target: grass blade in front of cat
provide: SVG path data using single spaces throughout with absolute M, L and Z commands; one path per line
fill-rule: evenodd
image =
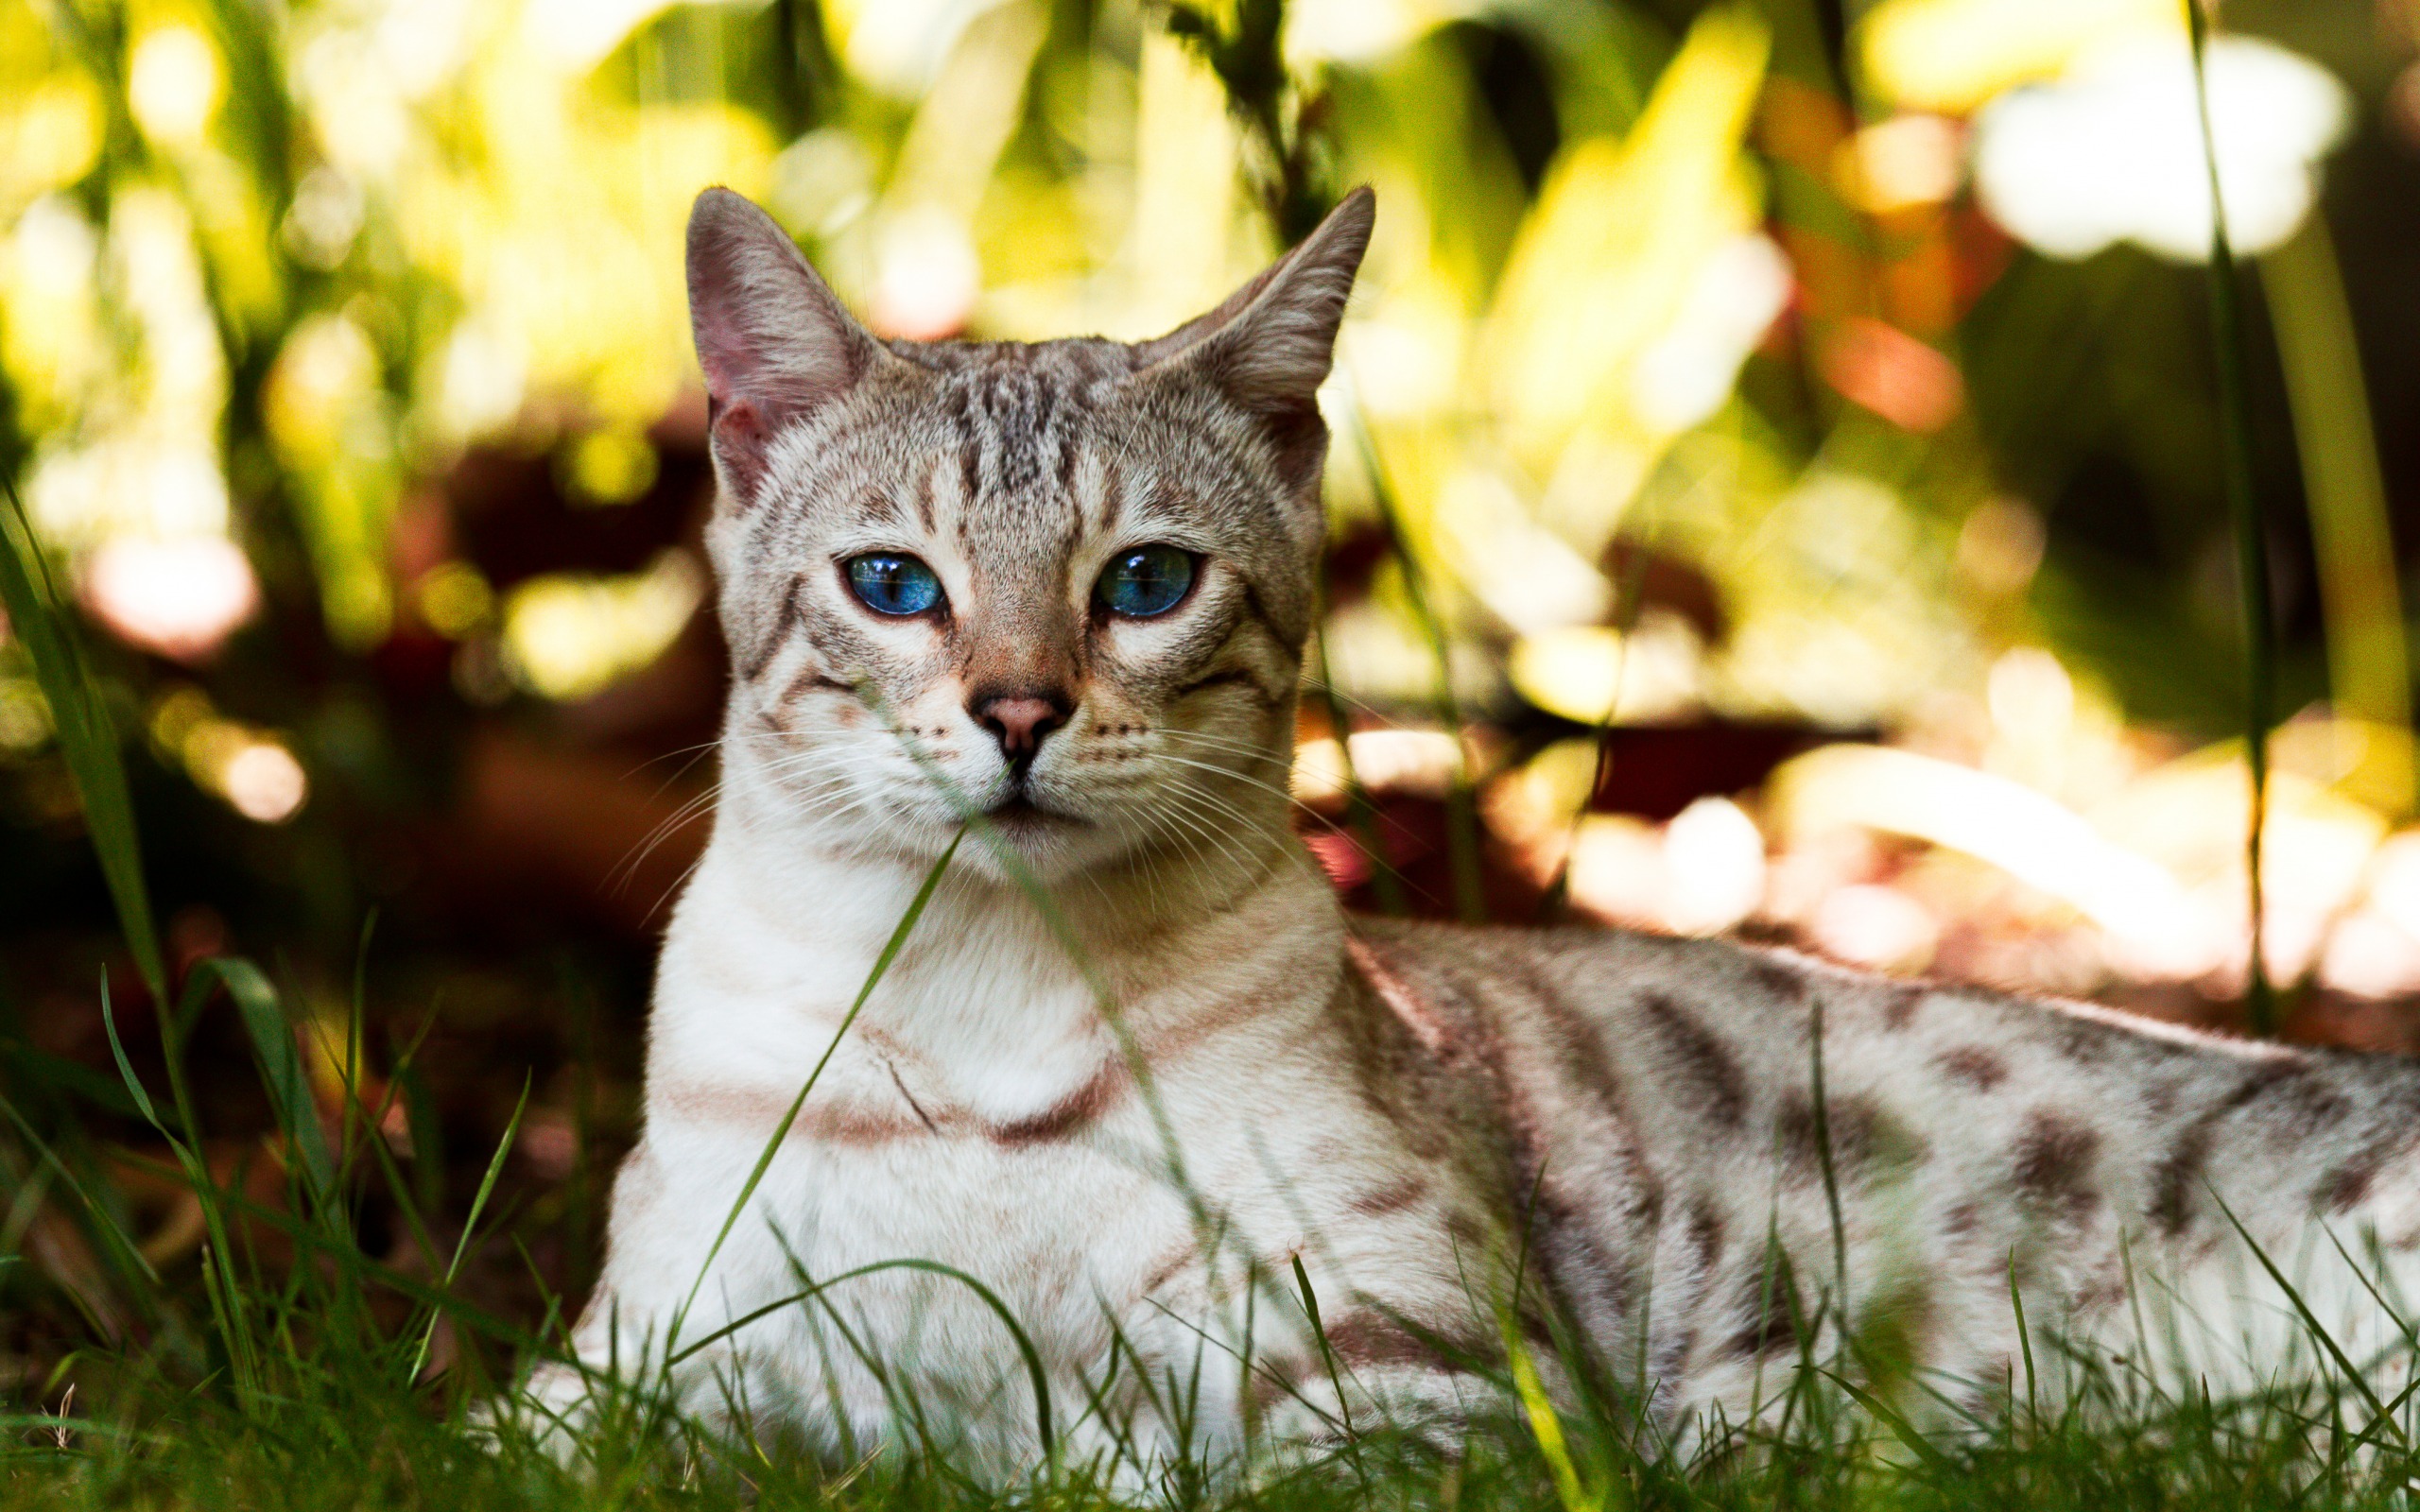
M 2366 1373 L 2357 1366 L 2318 1317 L 2298 1288 L 2293 1285 L 2211 1184 L 2204 1182 L 2208 1195 L 2251 1252 L 2261 1268 L 2281 1290 L 2310 1334 L 2372 1412 L 2375 1419 L 2387 1419 L 2390 1411 L 2369 1383 Z
M 902 1257 L 869 1263 L 819 1281 L 745 1313 L 678 1350 L 666 1353 L 666 1369 L 670 1369 L 755 1322 L 820 1297 L 843 1282 L 875 1274 L 900 1270 L 919 1271 L 955 1280 L 969 1289 L 1006 1327 L 1028 1372 L 1029 1383 L 1035 1393 L 1038 1435 L 1046 1456 L 1057 1452 L 1047 1372 L 1030 1335 L 998 1294 L 974 1276 L 942 1263 L 916 1257 Z
M 680 1309 L 673 1315 L 665 1343 L 667 1358 L 678 1342 L 679 1332 L 715 1262 L 800 1115 L 809 1095 L 860 1011 L 890 969 L 934 895 L 966 832 L 961 828 L 928 871 L 916 894 L 884 946 L 856 997 L 802 1087 L 774 1129 L 720 1227 Z
M 1564 1512 L 1600 1512 L 1605 1501 L 1601 1494 L 1590 1494 L 1584 1487 L 1554 1402 L 1547 1391 L 1515 1320 L 1508 1316 L 1504 1329 L 1506 1346 L 1517 1399 L 1537 1448 L 1550 1469 L 1558 1499 Z
M 886 699 L 869 683 L 859 684 L 859 696 L 886 726 L 924 777 L 960 817 L 960 836 L 972 832 L 1017 889 L 1027 898 L 1090 990 L 1159 1141 L 1169 1184 L 1187 1207 L 1204 1258 L 1215 1256 L 1220 1249 L 1220 1221 L 1189 1175 L 1176 1128 L 1158 1091 L 1152 1068 L 1127 1022 L 1124 1011 L 1047 887 L 986 816 L 894 715 Z M 1273 1296 L 1278 1294 L 1273 1281 L 1262 1280 Z
M 1357 1430 L 1352 1418 L 1349 1399 L 1336 1355 L 1322 1320 L 1316 1292 L 1299 1253 L 1289 1256 L 1292 1272 L 1299 1291 L 1299 1301 L 1309 1323 L 1325 1371 L 1338 1397 L 1339 1411 L 1357 1476 L 1367 1498 L 1370 1483 L 1359 1458 Z

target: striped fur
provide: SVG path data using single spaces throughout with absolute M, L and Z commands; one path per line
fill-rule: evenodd
M 773 225 L 737 197 L 710 191 L 695 217 L 691 284 L 723 490 L 710 536 L 735 664 L 715 833 L 666 939 L 648 1043 L 646 1132 L 617 1181 L 605 1278 L 577 1334 L 589 1366 L 641 1378 L 686 1348 L 672 1386 L 692 1407 L 785 1425 L 835 1456 L 886 1442 L 941 1443 L 1008 1473 L 1040 1447 L 1022 1356 L 973 1279 L 1011 1311 L 1044 1364 L 1066 1444 L 1142 1470 L 1177 1444 L 1316 1443 L 1382 1410 L 1441 1425 L 1500 1399 L 1491 1379 L 1518 1346 L 1564 1390 L 1585 1379 L 1638 1393 L 1672 1440 L 1772 1413 L 1803 1357 L 1922 1385 L 1910 1410 L 1990 1414 L 2008 1403 L 2022 1295 L 2048 1393 L 2080 1357 L 2140 1379 L 2245 1388 L 2315 1357 L 2236 1226 L 2256 1236 L 2354 1354 L 2400 1378 L 2399 1332 L 2368 1285 L 2420 1281 L 2420 1077 L 2405 1063 L 2219 1041 L 2083 1008 L 1881 981 L 1774 952 L 1589 930 L 1473 930 L 1347 920 L 1288 828 L 1286 781 L 1320 538 L 1317 387 L 1372 214 L 1366 193 L 1222 308 L 1154 343 L 882 345 L 857 328 Z M 1203 562 L 1192 596 L 1159 620 L 1121 623 L 1090 608 L 1090 584 L 1114 549 L 1174 541 Z M 994 811 L 1007 856 L 969 841 L 790 1128 L 778 1126 L 967 807 Z M 871 549 L 914 552 L 942 576 L 946 611 L 888 622 L 852 600 L 837 564 Z M 1023 778 L 974 711 L 1010 691 L 1065 707 Z M 531 1386 L 555 1410 L 583 1400 L 580 1374 L 555 1369 Z M 1322 1310 L 1315 1336 L 1293 1278 L 1298 1262 Z M 762 1151 L 765 1179 L 717 1246 Z M 868 1266 L 912 1257 L 957 1272 Z

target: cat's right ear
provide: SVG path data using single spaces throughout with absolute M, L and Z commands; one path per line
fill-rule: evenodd
M 856 323 L 776 222 L 754 203 L 729 189 L 705 189 L 695 202 L 687 232 L 687 281 L 695 345 L 708 392 L 711 444 L 731 504 L 741 510 L 752 506 L 762 486 L 771 441 L 788 425 L 844 395 L 884 353 L 878 343 Z

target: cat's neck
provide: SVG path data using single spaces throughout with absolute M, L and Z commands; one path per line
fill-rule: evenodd
M 1245 998 L 1253 1011 L 1316 1007 L 1342 959 L 1342 915 L 1332 892 L 1298 841 L 1281 828 L 1235 833 L 1223 847 L 1136 855 L 1115 866 L 1033 885 L 1005 877 L 969 834 L 856 1020 L 857 1040 L 904 1053 L 985 1115 L 1013 1120 L 1066 1095 L 1117 1053 L 1104 1017 L 1103 1001 L 1143 1040 L 1175 1043 L 1199 1021 L 1231 1019 Z M 786 1064 L 823 1044 L 871 977 L 932 870 L 934 858 L 865 844 L 824 828 L 743 783 L 727 788 L 707 852 L 679 907 L 666 949 L 658 1006 L 701 1026 L 749 1021 L 764 1033 L 768 1057 Z M 658 1018 L 658 1043 L 688 1035 Z

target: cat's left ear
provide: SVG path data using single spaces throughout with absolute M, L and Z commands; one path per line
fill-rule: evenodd
M 1367 249 L 1374 219 L 1374 195 L 1366 185 L 1350 193 L 1303 242 L 1211 312 L 1136 349 L 1137 364 L 1147 371 L 1180 369 L 1199 373 L 1267 426 L 1290 487 L 1315 486 L 1325 451 L 1325 431 L 1317 407 L 1317 391 L 1331 370 L 1335 341 L 1357 268 Z

